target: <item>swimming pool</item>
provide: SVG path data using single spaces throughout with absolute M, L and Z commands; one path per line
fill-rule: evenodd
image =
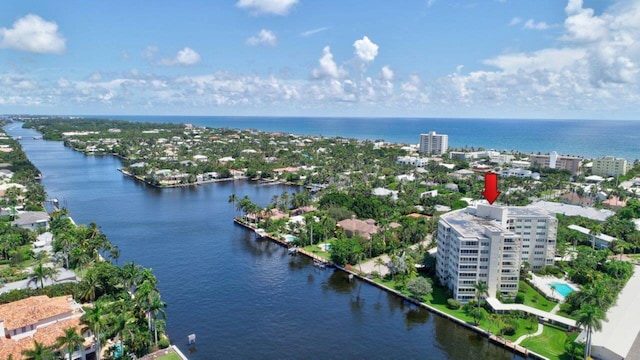
M 550 288 L 552 285 L 555 289 L 555 291 L 562 295 L 564 297 L 565 297 L 569 294 L 575 290 L 567 284 L 566 283 L 552 282 L 554 283 L 549 283 Z
M 294 236 L 289 234 L 285 234 L 281 236 L 285 237 L 284 238 L 286 242 L 292 242 L 298 239 Z

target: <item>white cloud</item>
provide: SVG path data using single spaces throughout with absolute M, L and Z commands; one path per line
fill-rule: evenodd
M 394 73 L 392 69 L 387 65 L 385 66 L 383 66 L 381 70 L 381 78 L 387 81 L 392 81 L 393 79 Z
M 97 71 L 88 76 L 88 80 L 94 82 L 98 82 L 102 80 L 102 76 L 101 72 Z
M 337 65 L 333 58 L 333 55 L 329 46 L 325 46 L 323 50 L 323 56 L 319 60 L 319 67 L 314 69 L 312 72 L 312 76 L 317 79 L 324 78 L 331 78 L 336 79 L 345 76 L 346 74 L 345 70 L 340 66 Z
M 574 64 L 578 61 L 584 59 L 586 52 L 584 49 L 570 48 L 554 49 L 556 48 L 551 48 L 529 53 L 517 53 L 501 55 L 491 59 L 483 60 L 484 64 L 496 67 L 507 73 L 526 72 L 530 72 L 544 69 L 549 70 L 559 71 L 566 67 Z
M 318 28 L 302 32 L 299 35 L 302 37 L 307 37 L 324 31 L 329 29 L 329 27 L 320 27 L 322 28 Z
M 604 14 L 600 16 L 594 16 L 594 10 L 590 8 L 582 8 L 582 0 L 570 0 L 565 10 L 568 16 L 564 22 L 566 32 L 562 39 L 566 41 L 575 42 L 595 42 L 605 39 L 608 35 L 608 29 L 607 24 L 613 20 L 609 14 Z
M 299 1 L 297 0 L 239 0 L 236 5 L 237 7 L 245 9 L 249 9 L 253 15 L 265 14 L 286 15 L 290 12 L 291 8 Z
M 355 49 L 355 53 L 358 58 L 362 61 L 366 62 L 370 62 L 374 60 L 378 53 L 379 46 L 371 41 L 367 36 L 364 36 L 363 39 L 357 40 L 353 43 Z
M 509 26 L 513 26 L 518 24 L 522 22 L 523 20 L 519 17 L 514 17 L 514 19 L 513 17 L 509 23 Z
M 327 45 L 308 79 L 291 78 L 291 74 L 280 77 L 272 75 L 236 74 L 225 72 L 203 73 L 198 76 L 154 74 L 146 70 L 125 72 L 118 75 L 101 70 L 101 78 L 90 79 L 91 72 L 73 77 L 14 74 L 0 72 L 0 103 L 7 112 L 23 110 L 45 111 L 46 107 L 68 109 L 129 112 L 148 108 L 155 112 L 169 112 L 181 109 L 193 113 L 210 113 L 213 108 L 225 113 L 246 114 L 324 114 L 328 111 L 334 114 L 370 115 L 473 116 L 480 113 L 488 117 L 570 117 L 637 118 L 637 105 L 640 101 L 640 18 L 640 0 L 624 0 L 598 13 L 583 8 L 582 2 L 570 1 L 565 19 L 587 15 L 588 21 L 601 24 L 596 36 L 589 36 L 588 29 L 574 27 L 577 22 L 565 21 L 564 27 L 559 27 L 551 45 L 524 52 L 507 52 L 483 60 L 486 69 L 469 71 L 470 64 L 456 66 L 448 76 L 435 77 L 431 74 L 411 73 L 412 69 L 399 68 L 400 63 L 390 63 L 376 69 L 378 73 L 369 77 L 360 72 L 349 74 L 343 67 L 354 64 L 368 65 L 378 56 L 372 52 L 356 53 L 349 61 L 337 61 Z M 145 52 L 151 64 L 156 64 L 161 57 L 157 48 L 149 47 Z M 177 56 L 169 59 L 173 65 L 178 65 Z M 526 18 L 515 25 L 525 26 Z
M 267 46 L 275 46 L 277 43 L 277 38 L 274 32 L 268 30 L 262 29 L 256 36 L 252 36 L 247 39 L 246 43 L 252 46 L 262 45 Z
M 0 28 L 0 36 L 2 40 L 0 43 L 0 47 L 36 53 L 48 53 L 59 54 L 65 51 L 66 44 L 66 40 L 58 31 L 58 25 L 54 22 L 49 22 L 34 14 L 29 14 L 15 21 L 11 29 L 4 28 Z
M 175 58 L 165 58 L 159 61 L 157 65 L 170 66 L 192 66 L 198 64 L 201 60 L 201 56 L 194 50 L 188 47 L 185 47 L 176 54 Z M 152 51 L 150 53 L 152 57 L 156 52 Z M 158 51 L 154 47 L 149 50 L 153 50 Z
M 532 19 L 530 19 L 525 22 L 523 27 L 526 29 L 539 30 L 545 30 L 549 28 L 549 26 L 546 22 L 542 21 L 537 23 Z

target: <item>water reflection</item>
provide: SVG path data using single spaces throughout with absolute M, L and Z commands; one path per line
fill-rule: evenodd
M 348 274 L 339 270 L 334 270 L 330 277 L 325 281 L 322 285 L 323 290 L 331 289 L 338 293 L 351 293 L 355 286 L 356 286 L 356 282 L 360 282 L 354 279 L 350 281 Z
M 409 309 L 405 314 L 405 321 L 406 329 L 410 331 L 417 325 L 425 324 L 429 321 L 430 317 L 430 312 L 424 308 L 415 306 L 417 307 Z

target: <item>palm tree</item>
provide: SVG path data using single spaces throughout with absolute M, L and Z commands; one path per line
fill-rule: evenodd
M 114 260 L 116 265 L 118 264 L 118 260 L 120 256 L 120 250 L 118 246 L 117 245 L 113 245 L 109 250 L 109 255 L 108 255 L 110 259 Z
M 158 345 L 158 334 L 156 322 L 159 314 L 162 319 L 166 319 L 166 311 L 163 309 L 167 307 L 167 304 L 161 300 L 159 292 L 154 292 L 152 296 L 149 299 L 148 306 L 150 319 L 151 317 L 153 321 L 153 327 L 155 343 L 156 349 Z
M 98 301 L 90 307 L 83 307 L 84 313 L 81 318 L 81 322 L 87 326 L 89 330 L 93 333 L 96 340 L 96 356 L 97 360 L 100 360 L 100 354 L 102 338 L 101 330 L 106 326 L 106 317 L 105 319 L 106 312 L 105 308 L 102 302 Z
M 58 272 L 58 270 L 54 268 L 45 266 L 40 262 L 34 269 L 33 267 L 33 272 L 29 275 L 29 279 L 28 284 L 32 283 L 32 282 L 36 284 L 40 283 L 40 288 L 44 288 L 44 280 L 53 279 Z
M 64 334 L 56 338 L 56 346 L 61 347 L 66 347 L 68 354 L 68 359 L 71 360 L 74 352 L 76 348 L 82 346 L 84 339 L 81 335 L 78 334 L 76 327 L 71 327 L 64 330 Z
M 27 349 L 22 351 L 22 356 L 23 354 L 25 360 L 53 360 L 56 358 L 53 354 L 53 349 L 35 340 L 33 342 L 34 344 L 33 349 Z
M 585 328 L 587 334 L 584 357 L 585 360 L 590 358 L 591 348 L 591 338 L 593 330 L 600 331 L 602 328 L 602 320 L 606 320 L 606 316 L 604 312 L 599 308 L 588 304 L 583 304 L 578 312 L 578 316 L 576 320 L 576 324 Z
M 590 231 L 590 235 L 592 243 L 592 248 L 595 248 L 595 245 L 596 237 L 602 234 L 603 228 L 604 227 L 600 224 L 596 224 L 592 226 Z
M 486 297 L 488 294 L 489 287 L 488 287 L 487 283 L 481 280 L 479 280 L 472 286 L 475 290 L 475 296 L 478 303 L 478 309 L 480 309 L 480 301 L 482 297 Z
M 385 261 L 381 258 L 383 257 L 377 257 L 375 260 L 375 265 L 378 266 L 378 273 L 380 277 L 381 279 L 382 277 L 381 270 L 381 266 L 386 265 Z
M 92 302 L 97 298 L 98 290 L 102 290 L 103 286 L 102 281 L 98 277 L 95 272 L 89 271 L 79 285 L 80 285 L 80 297 L 85 300 Z
M 556 290 L 556 286 L 554 285 L 550 285 L 551 293 L 552 297 L 553 297 Z
M 236 205 L 238 198 L 235 193 L 231 193 L 228 199 L 228 203 L 231 204 Z M 239 207 L 235 206 L 235 210 L 236 216 L 237 218 L 237 214 L 238 208 Z

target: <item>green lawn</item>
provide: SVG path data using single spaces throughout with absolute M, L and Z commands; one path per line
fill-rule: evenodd
M 181 358 L 176 354 L 172 352 L 173 353 L 170 353 L 159 357 L 155 360 L 181 360 Z
M 541 294 L 537 290 L 532 287 L 525 281 L 519 281 L 519 293 L 521 293 L 525 296 L 523 304 L 540 310 L 549 312 L 555 307 L 557 303 L 548 300 Z
M 523 341 L 520 345 L 533 351 L 550 359 L 569 360 L 571 356 L 565 353 L 565 343 L 568 339 L 575 340 L 578 334 L 576 333 L 568 333 L 563 329 L 548 325 L 545 325 L 542 334 L 538 336 L 529 338 Z
M 330 260 L 330 252 L 321 250 L 318 246 L 317 244 L 313 245 L 310 245 L 303 247 L 303 249 L 328 260 Z

